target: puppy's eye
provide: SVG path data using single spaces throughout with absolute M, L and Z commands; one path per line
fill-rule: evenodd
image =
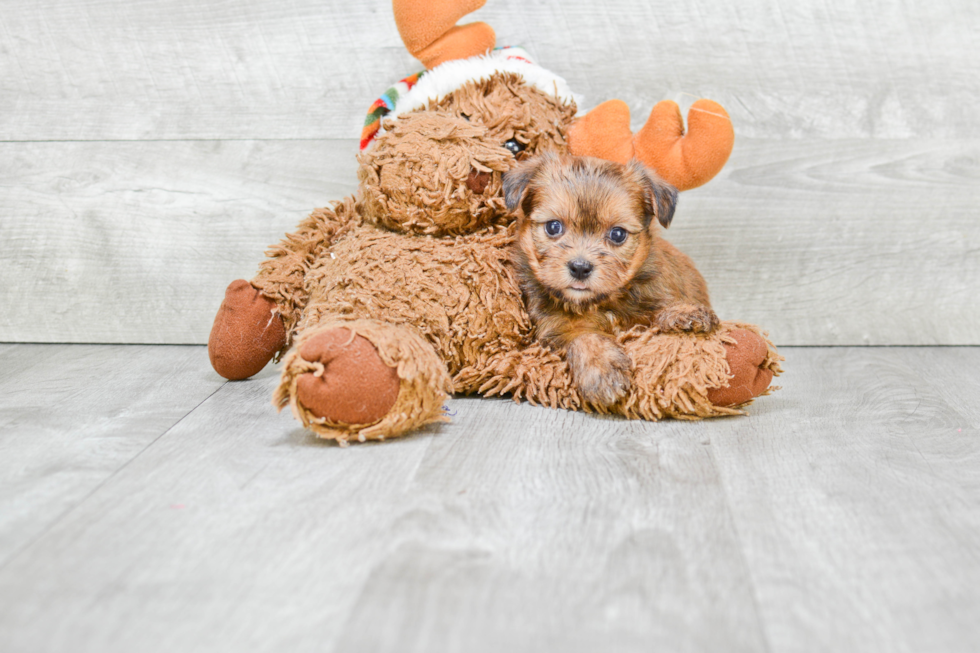
M 526 146 L 515 139 L 510 139 L 502 145 L 515 156 L 516 156 L 526 148 Z
M 564 227 L 561 221 L 557 220 L 551 220 L 545 224 L 545 230 L 548 235 L 552 237 L 556 237 L 561 235 L 564 231 Z
M 623 244 L 626 240 L 628 236 L 628 232 L 624 229 L 620 227 L 613 227 L 609 232 L 607 238 L 613 243 L 617 245 Z

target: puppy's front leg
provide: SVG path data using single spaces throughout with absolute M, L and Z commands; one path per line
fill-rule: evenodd
M 566 347 L 566 356 L 574 380 L 583 398 L 588 402 L 605 406 L 611 406 L 624 397 L 631 387 L 631 368 L 629 358 L 623 349 L 610 337 L 604 334 L 591 332 L 582 334 L 573 339 Z
M 662 331 L 686 331 L 707 333 L 713 331 L 720 323 L 719 319 L 710 307 L 700 304 L 693 304 L 679 303 L 670 305 L 657 312 L 655 319 L 656 326 Z

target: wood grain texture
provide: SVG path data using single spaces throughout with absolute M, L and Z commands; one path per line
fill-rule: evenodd
M 366 108 L 389 83 L 419 68 L 400 43 L 387 0 L 203 3 L 180 0 L 123 3 L 98 0 L 8 1 L 0 14 L 0 287 L 9 310 L 0 311 L 0 340 L 23 342 L 203 343 L 227 282 L 252 274 L 264 251 L 312 209 L 355 190 L 354 145 Z M 638 128 L 654 101 L 711 96 L 729 107 L 738 136 L 731 162 L 710 185 L 684 195 L 670 238 L 695 259 L 707 279 L 720 315 L 763 324 L 779 344 L 980 344 L 980 309 L 975 288 L 980 275 L 980 223 L 975 218 L 980 192 L 980 123 L 974 116 L 980 95 L 973 56 L 980 6 L 963 0 L 910 6 L 806 0 L 789 7 L 767 0 L 727 3 L 492 1 L 471 17 L 494 24 L 501 43 L 522 43 L 586 97 L 583 110 L 611 97 L 624 98 Z
M 267 372 L 253 381 L 226 384 L 0 572 L 0 629 L 12 650 L 51 651 L 180 650 L 422 650 L 594 650 L 599 643 L 613 641 L 615 650 L 649 650 L 650 642 L 670 643 L 673 650 L 762 650 L 763 644 L 746 568 L 710 453 L 692 425 L 627 423 L 491 400 L 452 400 L 453 424 L 379 446 L 338 447 L 318 441 L 268 404 L 276 376 Z
M 725 319 L 741 319 L 767 326 L 778 343 L 802 345 L 947 345 L 980 343 L 980 221 L 976 220 L 980 189 L 980 142 L 903 141 L 741 141 L 725 170 L 710 184 L 682 196 L 668 238 L 692 256 L 706 278 L 716 310 Z
M 0 567 L 0 630 L 6 651 L 351 651 L 774 651 L 972 651 L 980 633 L 974 617 L 980 607 L 980 411 L 975 401 L 980 348 L 789 348 L 783 390 L 754 404 L 748 417 L 692 423 L 634 423 L 475 398 L 449 402 L 454 421 L 397 441 L 344 448 L 318 441 L 269 405 L 275 369 L 247 382 L 226 383 Z M 203 358 L 204 348 L 16 346 L 0 350 L 3 360 L 22 369 L 19 400 L 45 387 L 44 361 L 61 360 L 73 380 L 85 369 L 98 371 L 92 352 L 113 369 L 125 367 L 139 350 L 145 381 L 176 389 L 204 378 L 196 365 L 168 368 L 175 355 Z M 78 425 L 52 429 L 41 411 L 22 412 L 19 429 L 36 434 L 30 465 L 85 470 L 92 462 L 92 447 L 59 447 L 68 437 L 116 434 L 126 417 L 105 419 L 102 406 L 82 401 L 72 413 Z M 22 512 L 52 500 L 35 494 L 18 498 Z M 171 400 L 146 393 L 143 410 L 160 409 Z M 70 487 L 61 483 L 50 494 L 61 497 Z M 18 525 L 3 521 L 4 538 Z
M 415 505 L 390 527 L 390 550 L 371 572 L 336 650 L 413 651 L 759 651 L 765 648 L 750 581 L 712 458 L 696 427 L 679 423 L 634 423 L 494 401 L 472 399 L 452 402 L 456 422 L 433 441 L 409 489 Z
M 0 237 L 0 285 L 16 311 L 0 312 L 0 341 L 205 343 L 225 286 L 234 278 L 251 278 L 265 251 L 312 209 L 355 191 L 354 141 L 181 142 L 0 144 L 0 176 L 10 182 L 0 202 Z M 980 141 L 757 141 L 742 139 L 726 169 L 711 184 L 682 195 L 674 223 L 664 235 L 692 257 L 707 280 L 719 315 L 765 325 L 778 344 L 980 344 L 980 301 L 975 291 L 980 274 L 980 222 L 976 218 L 980 172 Z
M 13 181 L 9 192 L 0 197 L 0 215 L 14 217 L 0 220 L 0 282 L 7 305 L 19 306 L 19 310 L 0 312 L 0 340 L 46 342 L 101 342 L 204 343 L 228 282 L 253 276 L 266 248 L 280 239 L 314 208 L 352 192 L 357 181 L 354 142 L 293 141 L 283 142 L 245 141 L 183 142 L 0 144 L 0 176 Z
M 0 568 L 4 567 L 52 525 L 74 509 L 225 382 L 212 371 L 203 348 L 65 346 L 16 345 L 0 348 Z
M 980 389 L 980 348 L 854 349 L 790 350 L 784 391 L 766 399 L 750 419 L 715 421 L 705 425 L 744 547 L 772 651 L 974 651 L 980 638 L 980 547 L 980 409 L 975 399 Z
M 371 568 L 391 544 L 385 532 L 410 499 L 405 493 L 432 439 L 422 436 L 390 442 L 389 446 L 341 448 L 318 441 L 287 414 L 277 415 L 269 400 L 278 375 L 270 369 L 250 381 L 227 384 L 89 497 L 84 508 L 76 509 L 0 572 L 0 629 L 8 651 L 235 651 L 330 650 Z M 196 355 L 205 357 L 204 348 L 194 347 Z
M 618 96 L 633 108 L 637 127 L 655 102 L 669 97 L 689 104 L 695 95 L 715 98 L 729 109 L 740 135 L 756 138 L 955 138 L 979 136 L 975 112 L 980 100 L 974 53 L 980 6 L 967 0 L 899 5 L 882 0 L 862 3 L 807 0 L 788 6 L 773 0 L 689 3 L 612 0 L 606 2 L 493 0 L 470 18 L 489 22 L 498 32 L 498 43 L 526 45 L 542 65 L 562 75 L 586 98 L 583 109 Z M 296 0 L 287 4 L 264 0 L 215 3 L 175 0 L 124 3 L 99 0 L 6 0 L 0 20 L 0 140 L 343 138 L 356 137 L 368 106 L 393 82 L 420 69 L 400 42 L 388 1 Z

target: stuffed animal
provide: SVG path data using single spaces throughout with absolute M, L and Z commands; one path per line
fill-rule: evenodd
M 562 355 L 536 345 L 509 255 L 514 228 L 502 194 L 501 176 L 525 156 L 552 151 L 658 161 L 667 180 L 684 189 L 707 180 L 722 166 L 731 149 L 730 126 L 720 107 L 708 107 L 722 125 L 714 139 L 703 131 L 678 135 L 673 113 L 655 110 L 647 127 L 634 137 L 615 102 L 577 120 L 575 99 L 563 79 L 532 63 L 526 53 L 514 47 L 492 51 L 492 30 L 480 23 L 455 28 L 456 21 L 484 1 L 412 3 L 394 0 L 395 16 L 406 44 L 431 70 L 403 81 L 374 106 L 362 142 L 356 195 L 314 212 L 268 254 L 255 278 L 230 284 L 209 338 L 209 353 L 214 370 L 228 379 L 247 378 L 287 351 L 273 403 L 291 406 L 296 417 L 321 437 L 345 443 L 398 436 L 431 422 L 446 420 L 442 404 L 449 393 L 509 396 L 552 407 L 616 413 L 631 418 L 697 418 L 741 413 L 738 407 L 765 392 L 779 368 L 776 351 L 755 326 L 727 322 L 710 335 L 658 333 L 655 329 L 634 329 L 617 336 L 633 362 L 633 386 L 627 398 L 609 408 L 588 405 L 577 393 Z

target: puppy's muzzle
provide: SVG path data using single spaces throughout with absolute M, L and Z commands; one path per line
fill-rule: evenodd
M 575 259 L 567 263 L 568 270 L 574 278 L 581 281 L 587 279 L 593 271 L 594 267 L 592 263 L 583 259 Z

